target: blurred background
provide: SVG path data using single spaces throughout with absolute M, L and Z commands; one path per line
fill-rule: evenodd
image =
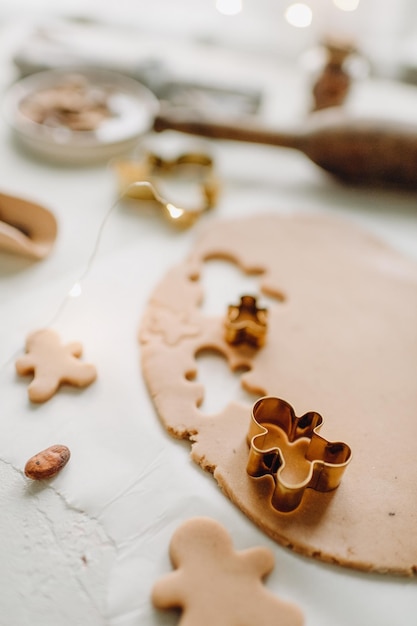
M 409 106 L 410 91 L 405 89 L 397 108 L 398 93 L 393 94 L 391 103 L 386 81 L 411 85 L 417 82 L 417 3 L 413 0 L 275 0 L 121 0 L 114 2 L 94 0 L 2 0 L 0 7 L 0 54 L 12 62 L 3 68 L 0 84 L 4 86 L 24 75 L 48 68 L 85 64 L 115 69 L 132 76 L 150 87 L 159 98 L 183 106 L 199 106 L 222 114 L 261 113 L 264 120 L 283 122 L 297 119 L 313 108 L 311 88 L 330 58 L 325 43 L 331 41 L 350 49 L 343 61 L 343 70 L 355 95 L 353 106 L 365 113 L 372 99 L 372 114 L 382 108 L 402 117 L 405 111 L 414 118 L 414 86 Z M 380 99 L 378 90 L 382 80 L 383 95 Z M 374 80 L 371 91 L 363 86 Z
M 413 0 L 306 0 L 299 2 L 283 0 L 154 0 L 150 2 L 139 0 L 119 0 L 115 2 L 104 2 L 97 0 L 2 0 L 0 7 L 0 19 L 10 27 L 13 21 L 25 22 L 29 26 L 42 25 L 42 21 L 55 15 L 95 20 L 99 19 L 102 23 L 134 28 L 137 35 L 150 33 L 185 40 L 193 40 L 208 46 L 215 44 L 260 54 L 265 53 L 274 55 L 279 58 L 293 59 L 326 36 L 351 38 L 371 62 L 373 70 L 378 74 L 405 77 L 417 64 L 417 3 Z

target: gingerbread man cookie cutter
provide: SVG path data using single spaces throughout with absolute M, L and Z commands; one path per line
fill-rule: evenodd
M 267 328 L 267 320 L 268 314 L 267 309 L 258 307 L 256 297 L 249 295 L 242 295 L 238 305 L 229 305 L 225 322 L 225 340 L 231 345 L 240 345 L 245 344 L 255 348 L 261 348 L 265 343 Z
M 344 442 L 329 442 L 317 433 L 323 423 L 323 417 L 317 412 L 309 412 L 297 418 L 292 406 L 282 399 L 271 396 L 266 396 L 257 400 L 252 409 L 252 417 L 248 433 L 248 442 L 250 447 L 247 472 L 253 479 L 269 475 L 274 479 L 274 489 L 271 500 L 272 507 L 281 512 L 292 512 L 300 505 L 306 490 L 310 488 L 320 492 L 332 491 L 339 486 L 344 472 L 351 459 L 351 448 Z
M 140 201 L 152 201 L 161 209 L 163 217 L 174 226 L 184 229 L 191 227 L 204 213 L 214 207 L 217 201 L 219 192 L 219 184 L 214 174 L 214 166 L 212 158 L 208 154 L 191 152 L 182 154 L 172 159 L 166 159 L 154 153 L 149 153 L 141 161 L 119 161 L 114 164 L 119 181 L 119 186 L 122 197 Z M 201 206 L 194 209 L 187 209 L 179 207 L 166 199 L 160 192 L 157 182 L 158 177 L 169 175 L 179 176 L 184 170 L 193 171 L 193 180 L 199 183 L 202 199 Z

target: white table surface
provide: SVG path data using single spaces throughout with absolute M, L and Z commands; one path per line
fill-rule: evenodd
M 151 607 L 148 594 L 154 580 L 170 569 L 167 553 L 168 540 L 179 521 L 195 515 L 208 515 L 221 521 L 231 533 L 238 549 L 260 544 L 272 547 L 278 563 L 267 584 L 282 597 L 295 601 L 305 613 L 307 626 L 410 626 L 417 613 L 416 581 L 363 574 L 306 560 L 276 545 L 251 525 L 221 494 L 212 479 L 190 463 L 186 446 L 169 439 L 159 424 L 141 378 L 136 330 L 153 287 L 171 265 L 184 258 L 203 222 L 264 212 L 322 211 L 354 221 L 417 260 L 417 198 L 416 194 L 346 188 L 330 179 L 302 155 L 288 150 L 251 145 L 186 139 L 186 146 L 207 148 L 214 157 L 222 189 L 217 207 L 189 231 L 178 233 L 151 211 L 117 205 L 105 222 L 97 253 L 85 278 L 80 298 L 67 299 L 68 292 L 85 270 L 98 240 L 98 233 L 118 193 L 114 173 L 106 164 L 87 167 L 65 167 L 40 161 L 17 148 L 4 121 L 0 120 L 0 191 L 32 199 L 50 209 L 58 219 L 59 233 L 52 253 L 43 261 L 33 262 L 0 252 L 0 458 L 20 471 L 28 457 L 54 440 L 64 440 L 73 449 L 73 470 L 55 478 L 52 491 L 63 494 L 64 500 L 98 521 L 109 542 L 91 532 L 90 552 L 96 560 L 95 584 L 85 581 L 83 599 L 78 601 L 79 587 L 69 585 L 57 595 L 53 593 L 69 569 L 69 554 L 49 554 L 39 536 L 31 547 L 44 558 L 44 569 L 57 568 L 56 584 L 49 580 L 50 592 L 39 599 L 36 582 L 42 578 L 42 566 L 28 573 L 29 583 L 11 557 L 6 571 L 0 559 L 0 591 L 0 625 L 26 626 L 29 614 L 32 624 L 109 624 L 113 626 L 153 626 L 178 623 L 175 614 L 161 615 Z M 25 335 L 52 322 L 66 341 L 80 340 L 85 348 L 86 360 L 96 363 L 99 373 L 97 382 L 77 398 L 62 393 L 36 411 L 26 403 L 26 384 L 14 375 L 14 357 L 22 351 Z M 247 66 L 248 77 L 254 75 L 265 85 L 264 119 L 282 124 L 302 116 L 307 85 L 299 67 L 287 66 L 265 59 L 258 72 L 254 61 Z M 413 88 L 374 81 L 357 86 L 348 105 L 352 111 L 415 117 L 417 94 Z M 210 386 L 215 378 L 228 381 L 221 389 L 209 390 L 205 410 L 240 395 L 234 376 L 207 361 L 200 372 Z M 0 35 L 0 81 L 2 90 L 16 76 L 10 60 L 16 35 L 4 22 Z M 217 312 L 251 282 L 227 273 L 228 291 L 220 284 L 204 306 Z M 22 509 L 16 506 L 0 523 L 0 548 L 15 527 L 20 529 Z M 142 140 L 162 151 L 177 144 L 179 136 L 169 133 Z M 241 61 L 216 49 L 211 58 L 215 77 L 217 60 L 227 58 L 231 72 Z M 67 523 L 74 511 L 64 506 L 50 525 Z M 210 289 L 216 289 L 217 270 L 214 265 L 207 279 Z M 10 491 L 3 485 L 0 498 L 10 508 Z M 9 476 L 10 488 L 21 488 L 20 478 Z M 49 498 L 51 489 L 36 491 L 36 499 Z M 101 606 L 91 609 L 95 595 L 101 597 Z M 79 430 L 74 429 L 74 420 L 80 420 Z

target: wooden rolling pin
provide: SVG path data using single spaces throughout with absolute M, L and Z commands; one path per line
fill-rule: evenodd
M 282 132 L 255 126 L 252 120 L 240 125 L 186 119 L 175 114 L 159 114 L 154 121 L 154 130 L 158 132 L 169 129 L 211 138 L 224 139 L 265 144 L 295 149 L 302 152 L 317 165 L 339 179 L 349 184 L 375 186 L 388 186 L 400 189 L 417 189 L 417 126 L 380 120 L 350 118 L 346 115 L 327 110 L 312 114 L 306 121 L 304 129 L 300 131 Z

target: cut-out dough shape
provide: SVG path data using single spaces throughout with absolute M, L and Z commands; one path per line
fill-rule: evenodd
M 48 255 L 54 243 L 57 233 L 57 223 L 52 213 L 40 205 L 17 197 L 0 194 L 0 250 L 10 252 L 37 260 L 41 259 Z
M 74 342 L 66 345 L 62 344 L 57 333 L 51 329 L 43 329 L 30 334 L 26 341 L 26 353 L 16 361 L 16 372 L 22 376 L 34 373 L 33 381 L 28 386 L 29 399 L 33 402 L 40 403 L 47 401 L 56 393 L 61 384 L 66 383 L 76 387 L 86 387 L 96 379 L 96 368 L 91 364 L 81 362 L 79 358 L 82 354 L 82 347 L 80 343 Z
M 163 279 L 151 297 L 140 334 L 142 345 L 142 368 L 155 408 L 170 435 L 192 441 L 191 458 L 204 469 L 210 471 L 225 494 L 255 523 L 274 540 L 308 556 L 360 570 L 417 575 L 416 521 L 417 517 L 417 385 L 417 263 L 401 255 L 350 222 L 325 215 L 257 215 L 252 218 L 214 222 L 201 235 L 187 260 Z M 271 475 L 254 480 L 246 472 L 249 451 L 246 439 L 252 406 L 232 402 L 216 415 L 206 415 L 199 409 L 205 392 L 202 385 L 188 375 L 198 368 L 196 353 L 211 346 L 227 357 L 232 370 L 239 364 L 251 368 L 240 378 L 245 390 L 282 398 L 303 414 L 314 409 L 327 419 L 321 435 L 330 441 L 346 441 L 355 453 L 338 489 L 325 494 L 308 489 L 298 510 L 290 513 L 277 512 L 270 503 L 274 485 Z M 225 343 L 222 318 L 208 318 L 202 315 L 200 275 L 206 260 L 214 258 L 233 260 L 243 271 L 265 270 L 258 280 L 262 293 L 286 293 L 286 300 L 269 307 L 268 339 L 262 350 L 247 355 Z M 186 335 L 170 345 L 147 327 L 152 311 L 161 301 L 174 312 L 173 320 L 192 319 L 202 330 L 195 336 Z
M 261 584 L 261 580 L 272 571 L 274 564 L 273 554 L 269 549 L 257 547 L 238 552 L 234 550 L 230 536 L 220 524 L 208 518 L 193 518 L 182 524 L 173 535 L 170 546 L 170 556 L 175 571 L 160 579 L 153 588 L 152 599 L 155 606 L 160 609 L 181 608 L 183 613 L 178 625 L 183 626 L 282 626 L 301 626 L 304 622 L 301 611 L 295 606 L 277 598 Z
M 155 309 L 152 318 L 149 322 L 150 331 L 153 333 L 158 333 L 162 335 L 165 342 L 169 344 L 175 344 L 178 340 L 187 336 L 197 335 L 200 330 L 198 326 L 193 326 L 192 320 L 185 319 L 168 309 L 161 307 L 159 310 Z

